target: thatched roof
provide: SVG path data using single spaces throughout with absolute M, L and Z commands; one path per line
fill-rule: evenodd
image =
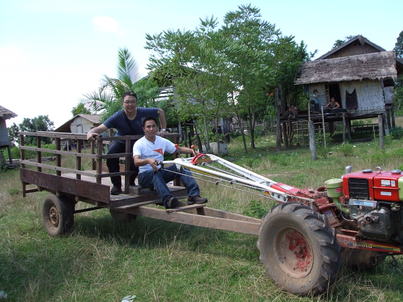
M 358 43 L 362 45 L 366 44 L 371 46 L 375 51 L 376 52 L 380 52 L 385 51 L 385 49 L 377 45 L 361 35 L 357 35 L 339 46 L 331 50 L 318 58 L 317 60 L 326 59 L 330 56 L 336 53 L 354 43 Z
M 396 62 L 394 51 L 385 51 L 381 52 L 328 59 L 316 60 L 311 62 L 307 62 L 302 65 L 301 70 L 295 81 L 295 85 L 316 83 L 337 82 L 359 80 L 369 79 L 374 80 L 387 78 L 391 78 L 395 79 L 397 77 Z
M 3 108 L 0 104 L 0 118 L 4 119 L 4 120 L 12 118 L 17 116 L 16 114 L 9 110 L 4 107 Z
M 55 129 L 56 132 L 70 132 L 70 125 L 73 121 L 75 119 L 79 117 L 81 117 L 89 121 L 95 125 L 93 126 L 98 126 L 100 123 L 101 116 L 100 115 L 82 114 L 78 114 L 66 122 L 62 125 Z

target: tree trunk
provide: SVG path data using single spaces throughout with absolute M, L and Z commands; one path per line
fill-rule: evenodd
M 206 151 L 209 152 L 210 152 L 210 147 L 209 134 L 208 129 L 207 120 L 203 115 L 203 126 L 205 139 L 206 147 Z
M 194 131 L 195 129 L 195 134 L 199 150 L 203 150 L 202 145 L 203 147 L 202 143 L 197 127 L 196 123 L 193 123 Z
M 276 88 L 275 91 L 275 99 L 276 117 L 276 149 L 279 151 L 281 148 L 281 128 L 280 119 L 281 107 L 281 103 L 279 93 L 279 88 Z
M 250 142 L 252 150 L 256 148 L 255 143 L 254 133 L 255 123 L 255 118 L 253 113 L 252 112 L 250 106 L 248 109 L 248 113 L 249 119 L 248 124 L 250 135 L 251 142 Z
M 218 120 L 218 116 L 215 120 L 215 124 L 216 132 L 215 130 L 216 137 L 217 149 L 217 153 L 220 157 L 221 154 L 220 149 L 220 136 L 218 124 L 219 123 Z
M 242 137 L 243 144 L 245 153 L 247 152 L 247 148 L 245 136 L 244 130 L 242 122 L 242 120 L 238 114 L 237 115 L 238 123 L 239 125 Z

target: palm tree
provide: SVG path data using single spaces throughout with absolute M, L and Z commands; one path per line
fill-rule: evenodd
M 124 48 L 118 50 L 118 57 L 119 61 L 118 66 L 118 78 L 112 78 L 105 75 L 101 85 L 97 90 L 84 95 L 85 99 L 84 102 L 90 105 L 91 108 L 96 112 L 102 112 L 102 120 L 104 120 L 115 112 L 121 108 L 123 95 L 126 91 L 135 91 L 135 83 L 138 78 L 136 70 L 136 65 L 134 60 L 128 49 Z

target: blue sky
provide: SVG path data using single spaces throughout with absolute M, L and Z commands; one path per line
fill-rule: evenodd
M 328 1 L 310 0 L 301 1 L 285 0 L 239 1 L 223 0 L 183 1 L 179 0 L 163 1 L 116 0 L 110 1 L 94 0 L 0 0 L 0 87 L 1 95 L 0 104 L 18 114 L 18 117 L 8 121 L 8 126 L 13 122 L 19 123 L 25 117 L 34 117 L 41 114 L 47 114 L 57 127 L 71 118 L 71 109 L 82 99 L 83 95 L 96 89 L 99 85 L 103 75 L 116 76 L 117 54 L 119 48 L 127 47 L 136 60 L 139 76 L 147 74 L 146 66 L 149 54 L 145 47 L 145 33 L 154 34 L 170 29 L 193 29 L 200 24 L 198 19 L 213 16 L 221 22 L 227 12 L 235 10 L 240 5 L 249 3 L 259 8 L 264 19 L 272 23 L 286 35 L 294 35 L 297 42 L 304 40 L 310 51 L 318 50 L 318 56 L 330 50 L 335 40 L 342 39 L 346 36 L 360 34 L 387 50 L 392 50 L 399 34 L 403 29 L 403 1 L 393 0 L 383 3 L 373 0 Z

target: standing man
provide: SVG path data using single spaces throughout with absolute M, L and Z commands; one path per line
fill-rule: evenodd
M 156 108 L 147 108 L 137 107 L 137 95 L 133 92 L 126 92 L 123 96 L 123 109 L 115 113 L 100 125 L 90 130 L 87 134 L 87 139 L 89 140 L 93 139 L 101 133 L 111 128 L 116 128 L 118 136 L 131 135 L 142 135 L 144 134 L 142 126 L 143 120 L 147 117 L 151 116 L 155 118 L 159 117 L 160 124 L 162 127 L 162 131 L 165 131 L 166 125 L 165 113 L 162 109 Z M 113 140 L 109 148 L 108 154 L 119 153 L 125 153 L 125 142 L 120 140 Z M 112 195 L 117 195 L 122 193 L 121 184 L 121 176 L 111 176 L 111 180 L 113 185 L 111 192 Z M 119 172 L 119 158 L 111 158 L 106 160 L 107 165 L 110 173 Z M 130 162 L 130 171 L 134 172 L 130 177 L 129 185 L 133 185 L 139 169 L 134 164 L 133 159 Z M 130 148 L 131 150 L 134 142 L 132 140 Z
M 158 128 L 156 118 L 150 117 L 144 120 L 143 124 L 143 128 L 145 135 L 134 144 L 133 149 L 133 153 L 135 165 L 139 167 L 139 184 L 144 187 L 154 187 L 160 197 L 165 208 L 175 208 L 185 205 L 173 196 L 166 184 L 168 182 L 173 180 L 178 177 L 185 186 L 188 194 L 188 205 L 196 203 L 200 204 L 206 203 L 208 199 L 200 197 L 200 189 L 190 172 L 186 169 L 178 170 L 175 164 L 162 170 L 160 164 L 164 159 L 164 152 L 171 153 L 180 152 L 195 155 L 195 151 L 190 148 L 177 146 L 170 141 L 166 139 L 156 135 Z

